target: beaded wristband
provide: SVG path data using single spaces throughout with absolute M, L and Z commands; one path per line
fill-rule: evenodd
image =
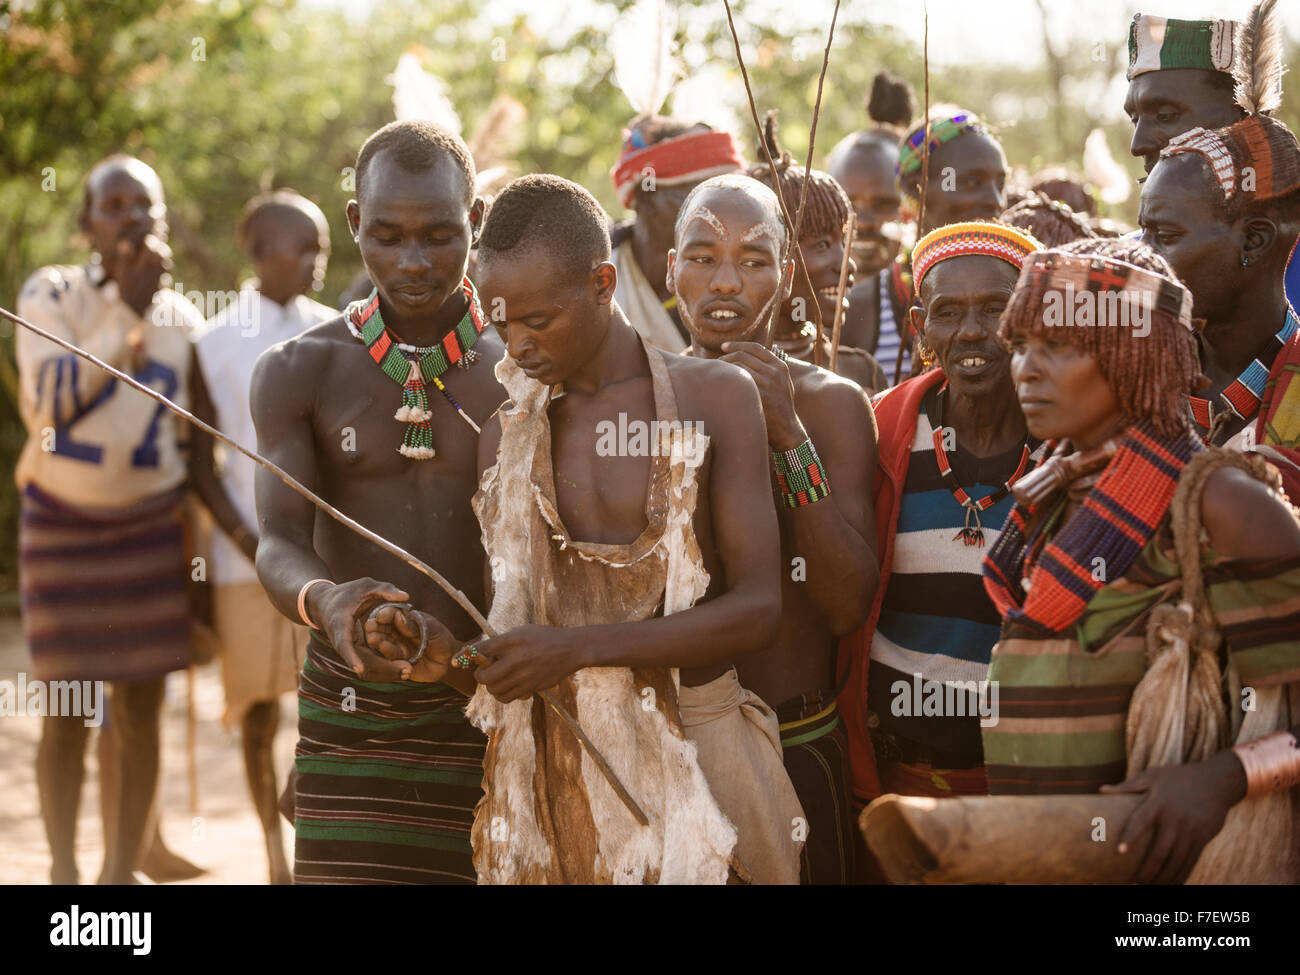
M 1300 784 L 1300 743 L 1290 731 L 1278 731 L 1245 744 L 1233 746 L 1232 750 L 1243 766 L 1247 780 L 1247 798 L 1253 798 Z
M 783 504 L 792 509 L 810 505 L 828 496 L 830 492 L 829 484 L 811 440 L 806 440 L 793 449 L 782 452 L 772 452 L 773 463 Z

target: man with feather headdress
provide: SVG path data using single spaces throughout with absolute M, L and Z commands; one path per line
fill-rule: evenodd
M 1130 153 L 1143 159 L 1146 172 L 1150 174 L 1166 144 L 1196 126 L 1210 130 L 1231 125 L 1252 114 L 1268 115 L 1280 106 L 1282 90 L 1282 33 L 1276 12 L 1277 0 L 1259 0 L 1244 20 L 1181 20 L 1137 13 L 1129 27 L 1129 86 L 1124 108 L 1135 128 Z M 1300 262 L 1290 261 L 1286 275 L 1286 295 L 1293 304 L 1300 300 Z
M 1228 81 L 1213 80 L 1207 90 L 1232 92 L 1232 107 L 1219 106 L 1219 115 L 1236 113 L 1231 123 L 1197 125 L 1169 136 L 1148 167 L 1151 177 L 1144 188 L 1140 218 L 1146 241 L 1167 257 L 1195 295 L 1195 315 L 1206 322 L 1199 335 L 1200 365 L 1210 381 L 1210 391 L 1189 401 L 1200 435 L 1210 442 L 1263 453 L 1281 473 L 1292 501 L 1300 497 L 1300 386 L 1291 381 L 1300 366 L 1300 329 L 1285 285 L 1298 283 L 1294 257 L 1300 195 L 1300 146 L 1289 130 L 1268 115 L 1280 106 L 1282 61 L 1275 0 L 1263 0 L 1232 32 L 1233 48 Z M 1183 35 L 1200 40 L 1228 37 L 1226 26 L 1192 32 L 1173 21 L 1163 34 L 1160 62 L 1191 58 L 1189 43 L 1177 57 L 1163 53 Z M 1136 19 L 1130 38 L 1138 38 L 1131 63 L 1139 66 L 1154 60 L 1143 48 L 1144 29 Z M 1142 119 L 1133 145 L 1145 147 L 1153 126 L 1144 131 Z M 1227 56 L 1214 43 L 1207 49 L 1219 65 L 1227 63 Z M 1197 107 L 1210 115 L 1209 101 Z
M 662 0 L 641 0 L 611 30 L 609 44 L 615 62 L 615 79 L 637 113 L 623 131 L 621 155 L 610 173 L 621 204 L 636 213 L 633 220 L 616 223 L 611 229 L 612 262 L 619 276 L 615 299 L 637 332 L 654 345 L 671 352 L 683 352 L 691 339 L 676 309 L 676 298 L 666 285 L 667 253 L 674 245 L 674 228 L 679 209 L 692 189 L 709 177 L 743 170 L 745 164 L 734 137 L 705 123 L 657 115 L 676 80 L 673 38 L 675 18 Z

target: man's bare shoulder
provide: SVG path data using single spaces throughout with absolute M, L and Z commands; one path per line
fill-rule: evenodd
M 724 415 L 734 409 L 737 402 L 744 402 L 746 397 L 758 405 L 757 387 L 749 374 L 739 367 L 721 360 L 700 358 L 664 352 L 664 357 L 678 402 L 679 412 L 683 419 L 707 416 Z
M 329 364 L 330 359 L 347 349 L 357 347 L 360 342 L 349 332 L 341 314 L 305 330 L 297 335 L 269 347 L 259 358 L 256 372 L 281 380 L 289 380 L 302 375 L 304 368 L 310 367 L 318 370 Z
M 876 443 L 877 432 L 870 400 L 859 384 L 850 379 L 837 375 L 822 367 L 793 359 L 788 362 L 795 391 L 795 407 L 806 429 L 815 442 L 834 437 L 837 441 L 854 442 L 867 445 Z
M 859 402 L 869 411 L 869 399 L 860 385 L 851 379 L 832 373 L 829 369 L 791 358 L 787 363 L 797 398 L 810 403 L 824 403 L 852 408 Z
M 252 376 L 252 397 L 264 401 L 294 401 L 306 396 L 313 398 L 335 357 L 355 350 L 360 344 L 349 332 L 341 314 L 271 346 L 259 356 Z

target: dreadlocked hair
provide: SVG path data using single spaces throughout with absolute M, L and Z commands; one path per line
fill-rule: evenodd
M 1055 248 L 1079 239 L 1092 238 L 1097 236 L 1082 216 L 1065 203 L 1050 198 L 1040 191 L 1032 191 L 1028 196 L 1003 211 L 999 220 L 1029 232 L 1047 248 Z
M 1194 336 L 1176 317 L 1151 306 L 1148 311 L 1150 332 L 1140 336 L 1131 328 L 1117 325 L 1058 327 L 1043 322 L 1048 292 L 1054 289 L 1050 281 L 1025 283 L 1023 276 L 1002 316 L 1001 337 L 1008 341 L 1014 331 L 1040 336 L 1046 334 L 1050 326 L 1052 338 L 1063 338 L 1093 357 L 1114 392 L 1128 425 L 1149 419 L 1161 436 L 1175 436 L 1191 428 L 1187 397 L 1205 384 L 1199 371 Z M 1148 246 L 1135 239 L 1092 238 L 1078 240 L 1050 250 L 1050 252 L 1117 260 L 1142 268 L 1175 283 L 1182 283 L 1167 261 Z
M 828 173 L 816 169 L 809 171 L 794 163 L 789 153 L 781 149 L 777 141 L 777 111 L 769 111 L 765 116 L 763 128 L 763 143 L 759 147 L 759 159 L 767 159 L 762 147 L 764 143 L 775 164 L 775 170 L 765 162 L 757 163 L 748 170 L 747 174 L 777 192 L 783 199 L 792 220 L 796 218 L 799 200 L 805 181 L 808 185 L 805 212 L 800 228 L 800 236 L 842 235 L 850 212 L 850 203 L 846 193 L 837 181 Z

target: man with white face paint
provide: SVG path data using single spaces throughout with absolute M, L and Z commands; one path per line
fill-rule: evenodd
M 819 367 L 775 353 L 769 348 L 774 319 L 789 282 L 781 273 L 789 242 L 773 190 L 748 177 L 725 174 L 702 183 L 686 200 L 676 223 L 675 248 L 669 252 L 667 282 L 692 337 L 691 356 L 730 361 L 753 376 L 761 397 L 777 494 L 782 547 L 782 617 L 776 637 L 768 647 L 738 663 L 741 682 L 775 708 L 780 724 L 785 765 L 806 814 L 807 839 L 800 868 L 804 883 L 845 883 L 852 877 L 852 820 L 848 790 L 847 748 L 835 705 L 834 655 L 838 639 L 865 621 L 878 578 L 870 488 L 876 459 L 876 430 L 870 405 L 859 385 Z

